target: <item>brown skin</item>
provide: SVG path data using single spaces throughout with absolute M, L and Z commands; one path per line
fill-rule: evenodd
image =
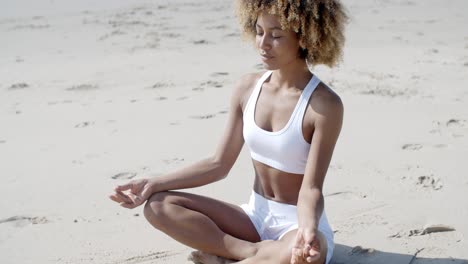
M 254 191 L 266 198 L 278 202 L 297 205 L 298 209 L 299 229 L 291 231 L 278 241 L 260 241 L 259 236 L 249 219 L 239 206 L 201 196 L 185 193 L 168 191 L 205 185 L 223 179 L 227 175 L 235 162 L 244 144 L 242 115 L 253 88 L 262 74 L 248 74 L 238 82 L 231 97 L 230 109 L 225 132 L 213 156 L 164 176 L 132 181 L 128 184 L 116 187 L 115 192 L 110 198 L 127 208 L 134 208 L 147 201 L 144 211 L 146 217 L 152 225 L 182 243 L 206 253 L 197 253 L 195 258 L 204 263 L 223 263 L 227 260 L 215 256 L 238 260 L 242 263 L 324 263 L 327 251 L 325 238 L 317 229 L 318 222 L 323 210 L 323 200 L 322 189 L 324 180 L 341 127 L 343 115 L 343 106 L 339 97 L 321 82 L 311 97 L 302 124 L 304 140 L 311 143 L 311 146 L 304 175 L 287 173 L 253 160 L 255 175 Z M 304 60 L 300 59 L 297 54 L 299 43 L 294 32 L 280 29 L 277 17 L 266 13 L 261 13 L 257 22 L 257 47 L 260 54 L 266 54 L 267 59 L 263 60 L 265 68 L 273 70 L 271 77 L 265 81 L 260 94 L 255 112 L 255 122 L 260 128 L 270 131 L 277 131 L 284 127 L 288 121 L 303 89 L 312 76 Z

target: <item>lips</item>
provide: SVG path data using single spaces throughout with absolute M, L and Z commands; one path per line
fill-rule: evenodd
M 263 60 L 268 60 L 273 58 L 273 56 L 266 54 L 260 54 L 262 59 Z

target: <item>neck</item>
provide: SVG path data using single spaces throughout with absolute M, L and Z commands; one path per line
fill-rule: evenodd
M 306 60 L 297 60 L 286 66 L 276 70 L 274 70 L 271 79 L 271 81 L 277 85 L 281 88 L 288 88 L 303 89 L 312 76 L 312 74 L 309 70 L 305 61 Z

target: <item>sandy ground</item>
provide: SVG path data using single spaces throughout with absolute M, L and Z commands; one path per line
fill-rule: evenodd
M 151 174 L 159 175 L 207 156 L 213 152 L 224 128 L 229 96 L 234 83 L 242 74 L 261 70 L 260 60 L 251 45 L 241 41 L 231 1 L 121 1 L 23 1 L 0 1 L 0 194 L 0 263 L 10 264 L 47 263 L 185 263 L 189 249 L 150 227 L 142 215 L 141 208 L 126 211 L 106 198 L 116 184 Z M 345 0 L 352 19 L 348 28 L 344 62 L 337 68 L 315 67 L 314 72 L 339 93 L 345 104 L 344 126 L 326 180 L 325 189 L 327 214 L 335 232 L 336 248 L 333 263 L 401 263 L 405 264 L 468 263 L 468 177 L 466 166 L 468 154 L 468 14 L 468 2 L 463 0 L 436 1 L 432 0 Z M 246 147 L 226 180 L 193 191 L 239 204 L 248 200 L 254 174 Z M 449 232 L 422 232 L 430 225 L 444 225 L 455 229 Z

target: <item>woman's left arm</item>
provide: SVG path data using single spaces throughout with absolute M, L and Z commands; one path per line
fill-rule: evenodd
M 319 220 L 323 210 L 324 204 L 324 200 L 322 192 L 323 183 L 331 160 L 335 145 L 341 130 L 343 118 L 343 105 L 339 96 L 328 88 L 324 88 L 318 93 L 314 94 L 310 101 L 314 117 L 313 123 L 314 130 L 311 142 L 311 147 L 309 152 L 304 176 L 300 191 L 297 205 L 298 211 L 299 236 L 296 242 L 296 246 L 313 245 L 318 226 Z

